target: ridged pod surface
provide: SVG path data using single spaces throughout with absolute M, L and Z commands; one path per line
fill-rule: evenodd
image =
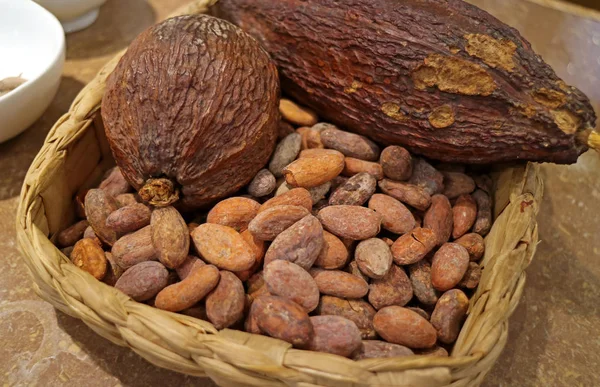
M 450 162 L 487 163 L 523 159 L 571 164 L 600 137 L 594 129 L 596 117 L 587 97 L 576 88 L 566 85 L 532 49 L 530 44 L 515 30 L 478 8 L 459 0 L 344 0 L 220 0 L 215 13 L 233 22 L 258 39 L 268 51 L 280 69 L 284 92 L 314 109 L 320 117 L 341 127 L 367 136 L 384 144 L 401 144 L 414 152 L 431 158 Z
M 108 80 L 102 103 L 102 116 L 110 146 L 117 163 L 127 180 L 137 189 L 144 200 L 154 205 L 163 206 L 179 201 L 178 206 L 184 208 L 196 208 L 233 193 L 249 182 L 266 163 L 272 153 L 277 135 L 279 92 L 279 83 L 277 69 L 267 54 L 252 37 L 228 22 L 204 15 L 174 17 L 149 28 L 135 39 Z

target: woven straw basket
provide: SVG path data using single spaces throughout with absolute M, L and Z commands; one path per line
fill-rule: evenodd
M 71 263 L 52 243 L 56 233 L 74 220 L 73 198 L 77 191 L 97 184 L 102 175 L 114 162 L 107 144 L 99 111 L 106 79 L 120 58 L 121 53 L 107 64 L 90 84 L 81 91 L 68 112 L 55 124 L 27 174 L 21 196 L 17 220 L 18 241 L 40 296 L 68 315 L 81 319 L 93 330 L 115 344 L 127 346 L 155 365 L 191 375 L 208 376 L 223 386 L 449 386 L 478 386 L 499 356 L 506 343 L 509 317 L 516 307 L 523 292 L 526 268 L 534 255 L 538 239 L 536 217 L 543 190 L 537 165 L 529 164 L 499 169 L 493 174 L 497 189 L 495 193 L 495 223 L 487 238 L 481 283 L 471 300 L 468 318 L 449 358 L 429 357 L 410 357 L 354 361 L 334 355 L 292 349 L 288 343 L 267 337 L 226 329 L 218 332 L 209 322 L 159 310 L 132 300 L 119 291 L 97 280 Z M 175 14 L 205 13 L 212 0 L 196 0 Z

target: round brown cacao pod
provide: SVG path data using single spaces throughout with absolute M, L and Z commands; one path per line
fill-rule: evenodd
M 267 54 L 252 37 L 226 21 L 205 15 L 174 17 L 147 29 L 134 40 L 107 81 L 101 109 L 106 133 L 113 155 L 124 176 L 138 191 L 143 200 L 155 206 L 166 206 L 176 202 L 180 208 L 189 209 L 201 207 L 233 193 L 248 183 L 267 162 L 274 148 L 279 120 L 278 106 L 280 93 L 277 69 Z

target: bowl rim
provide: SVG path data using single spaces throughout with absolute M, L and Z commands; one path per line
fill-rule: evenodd
M 17 7 L 22 7 L 30 11 L 38 13 L 49 20 L 49 25 L 52 26 L 52 31 L 48 31 L 48 34 L 52 33 L 53 39 L 57 41 L 58 45 L 54 54 L 48 60 L 46 65 L 42 67 L 40 71 L 36 76 L 26 80 L 26 82 L 16 88 L 1 96 L 0 97 L 0 103 L 14 97 L 24 93 L 34 87 L 37 80 L 43 77 L 58 63 L 62 62 L 65 56 L 66 42 L 65 33 L 61 23 L 53 14 L 37 3 L 32 0 L 14 2 L 12 5 L 18 4 Z M 7 3 L 12 0 L 0 0 L 0 4 L 5 2 Z

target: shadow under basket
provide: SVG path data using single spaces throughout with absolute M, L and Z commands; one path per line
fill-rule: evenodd
M 521 298 L 525 282 L 525 270 L 533 258 L 538 240 L 536 217 L 542 196 L 543 186 L 537 165 L 531 163 L 497 169 L 493 175 L 496 188 L 493 228 L 485 240 L 486 252 L 482 261 L 483 273 L 479 286 L 470 301 L 468 317 L 449 358 L 416 356 L 355 361 L 334 355 L 293 349 L 290 344 L 271 338 L 227 329 L 219 331 L 209 322 L 160 310 L 134 301 L 119 291 L 97 280 L 71 263 L 52 242 L 58 232 L 75 219 L 73 198 L 80 189 L 95 186 L 106 170 L 114 164 L 105 136 L 99 111 L 106 79 L 123 53 L 111 60 L 79 94 L 68 112 L 55 124 L 26 176 L 17 216 L 18 241 L 35 283 L 35 292 L 63 312 L 81 320 L 98 334 L 116 344 L 129 347 L 154 365 L 191 375 L 208 376 L 221 386 L 479 386 L 506 345 L 509 318 Z M 179 10 L 176 14 L 202 13 L 207 10 L 209 0 L 197 0 Z

